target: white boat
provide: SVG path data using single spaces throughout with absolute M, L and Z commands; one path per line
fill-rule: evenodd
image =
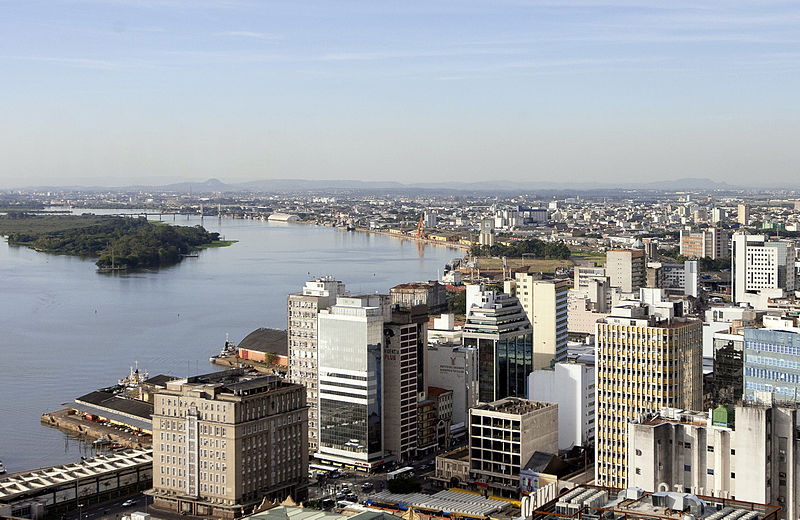
M 0 462 L 0 475 L 6 474 L 7 472 L 7 471 L 4 466 L 1 460 Z

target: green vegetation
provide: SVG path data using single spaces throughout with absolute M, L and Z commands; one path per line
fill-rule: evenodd
M 697 258 L 700 272 L 720 271 L 731 268 L 731 261 L 730 257 L 715 259 L 705 257 L 703 258 Z M 678 264 L 693 259 L 679 254 L 679 248 L 666 249 L 659 249 L 658 254 L 674 259 Z
M 195 249 L 204 249 L 213 248 L 226 247 L 238 242 L 238 240 L 223 240 L 219 239 L 215 241 L 210 243 L 200 245 L 195 247 Z
M 510 258 L 520 258 L 527 257 L 541 259 L 569 259 L 571 254 L 569 249 L 563 241 L 553 242 L 545 242 L 535 238 L 517 242 L 513 242 L 509 245 L 500 244 L 496 244 L 490 247 L 476 244 L 472 246 L 470 253 L 474 256 L 490 256 L 499 257 L 504 256 Z
M 193 227 L 160 225 L 147 221 L 144 217 L 134 218 L 89 215 L 73 216 L 32 215 L 24 213 L 16 213 L 0 217 L 0 233 L 8 236 L 9 244 L 27 246 L 42 252 L 98 258 L 97 265 L 102 268 L 113 266 L 124 268 L 149 268 L 169 266 L 180 262 L 183 256 L 201 247 L 219 247 L 230 244 L 234 241 L 219 241 L 219 233 L 210 233 L 200 226 Z

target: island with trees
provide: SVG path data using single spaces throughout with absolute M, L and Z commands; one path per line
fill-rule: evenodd
M 205 247 L 216 247 L 229 245 L 234 242 L 221 240 L 218 233 L 209 232 L 200 226 L 174 226 L 149 221 L 143 217 L 130 217 L 87 215 L 50 215 L 21 212 L 0 216 L 0 234 L 6 235 L 10 245 L 26 246 L 41 252 L 97 258 L 96 265 L 101 269 L 143 269 L 164 267 L 176 264 L 192 252 Z

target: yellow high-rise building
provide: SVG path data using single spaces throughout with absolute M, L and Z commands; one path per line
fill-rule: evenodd
M 627 424 L 635 420 L 640 421 L 666 407 L 696 410 L 702 408 L 702 325 L 700 321 L 681 318 L 662 319 L 647 315 L 645 306 L 630 306 L 615 309 L 611 316 L 596 323 L 596 413 L 595 477 L 597 485 L 623 488 L 627 485 L 627 459 L 626 446 Z

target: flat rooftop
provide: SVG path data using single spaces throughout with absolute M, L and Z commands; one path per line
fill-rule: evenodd
M 152 450 L 148 449 L 128 450 L 107 455 L 99 456 L 79 462 L 12 474 L 0 481 L 0 503 L 7 503 L 23 495 L 35 495 L 45 492 L 48 488 L 68 484 L 84 478 L 95 477 L 120 471 L 129 468 L 134 468 L 141 465 L 152 465 Z
M 488 411 L 519 415 L 523 415 L 534 411 L 556 406 L 552 403 L 539 401 L 532 401 L 520 398 L 509 397 L 495 402 L 481 405 L 474 408 L 474 410 L 483 411 Z

